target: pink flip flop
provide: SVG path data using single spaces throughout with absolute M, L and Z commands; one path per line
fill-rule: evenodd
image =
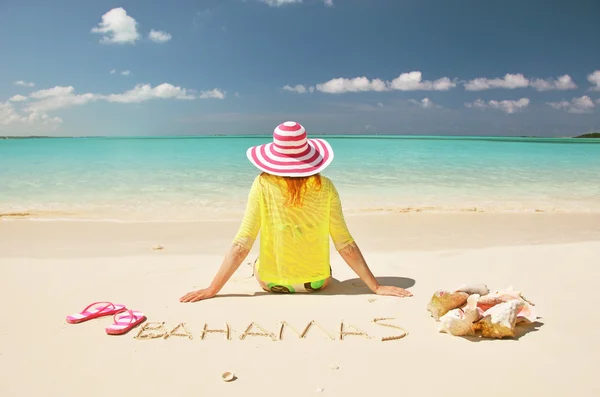
M 146 320 L 145 316 L 142 312 L 138 311 L 127 310 L 122 312 L 114 314 L 114 323 L 105 329 L 108 335 L 119 335 L 124 334 L 128 332 L 135 327 Z
M 96 302 L 89 305 L 85 308 L 79 313 L 72 314 L 66 317 L 66 321 L 71 324 L 79 323 L 93 319 L 106 316 L 113 315 L 126 309 L 125 305 L 116 304 L 116 305 L 110 302 Z

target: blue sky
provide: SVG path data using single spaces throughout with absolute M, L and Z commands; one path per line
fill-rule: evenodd
M 593 0 L 554 1 L 408 0 L 174 0 L 170 2 L 130 1 L 3 0 L 0 9 L 0 135 L 128 135 L 269 134 L 279 122 L 293 120 L 304 124 L 309 133 L 355 133 L 453 135 L 523 135 L 568 136 L 600 128 L 600 2 Z

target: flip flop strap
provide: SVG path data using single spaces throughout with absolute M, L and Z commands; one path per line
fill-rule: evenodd
M 119 315 L 122 315 L 127 312 L 129 315 L 129 323 L 126 325 L 131 325 L 135 320 L 135 316 L 132 310 L 130 308 L 129 310 L 123 311 L 116 313 L 115 314 L 113 318 L 116 325 L 120 325 L 118 322 L 119 319 L 118 318 Z
M 95 302 L 93 303 L 92 303 L 82 310 L 81 313 L 83 313 L 87 311 L 90 308 L 98 304 L 105 303 L 107 304 L 104 306 L 96 313 L 95 314 L 99 313 L 110 307 L 114 310 L 115 306 L 113 303 L 109 302 Z

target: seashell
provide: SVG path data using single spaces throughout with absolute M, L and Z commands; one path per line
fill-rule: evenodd
M 234 373 L 232 372 L 224 372 L 222 375 L 222 380 L 225 382 L 230 382 L 234 380 L 236 378 Z
M 479 294 L 473 294 L 467 299 L 467 303 L 464 307 L 451 310 L 440 318 L 442 325 L 439 332 L 444 332 L 456 336 L 460 336 L 473 335 L 474 333 L 472 326 L 474 322 L 480 319 L 481 315 L 477 307 L 477 301 L 479 298 Z
M 158 245 L 156 246 L 155 246 L 151 249 L 156 250 L 162 250 L 165 248 L 162 246 Z
M 322 388 L 317 388 L 315 391 L 315 392 L 320 393 L 324 391 L 324 389 Z
M 478 302 L 478 306 L 481 310 L 486 311 L 495 306 L 502 303 L 508 302 L 512 300 L 517 300 L 523 303 L 523 305 L 517 316 L 517 323 L 523 322 L 526 323 L 532 323 L 536 321 L 537 317 L 534 307 L 535 305 L 524 297 L 521 292 L 513 290 L 512 286 L 506 289 L 495 291 L 494 293 L 481 297 Z
M 450 310 L 458 308 L 464 305 L 467 301 L 469 294 L 462 292 L 455 292 L 441 291 L 441 290 L 434 293 L 427 307 L 428 310 L 436 321 L 437 321 Z
M 517 324 L 522 323 L 529 324 L 534 323 L 537 319 L 537 317 L 535 309 L 532 305 L 526 302 L 525 302 L 517 315 Z
M 517 316 L 522 307 L 525 304 L 522 300 L 514 299 L 496 305 L 484 312 L 482 319 L 474 323 L 472 327 L 473 331 L 481 331 L 483 337 L 500 338 L 515 336 L 515 328 L 517 320 Z
M 458 288 L 454 291 L 460 292 L 464 292 L 470 295 L 475 294 L 479 294 L 477 295 L 483 296 L 487 295 L 490 291 L 486 284 L 463 284 Z

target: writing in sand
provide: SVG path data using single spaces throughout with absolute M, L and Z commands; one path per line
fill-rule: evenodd
M 346 324 L 342 321 L 338 329 L 333 333 L 326 330 L 313 320 L 308 323 L 301 332 L 285 321 L 281 321 L 276 331 L 272 332 L 266 329 L 255 322 L 252 322 L 248 325 L 243 333 L 239 335 L 239 340 L 244 340 L 248 337 L 265 337 L 274 341 L 283 340 L 286 328 L 288 328 L 295 333 L 298 338 L 305 339 L 311 329 L 317 329 L 326 336 L 329 340 L 343 340 L 349 336 L 358 336 L 370 339 L 374 339 L 367 333 L 350 324 Z M 171 337 L 184 337 L 189 339 L 193 339 L 193 335 L 189 332 L 184 323 L 180 323 L 174 327 L 169 327 L 165 326 L 165 322 L 147 322 L 141 326 L 138 332 L 134 337 L 136 339 L 167 339 Z M 390 341 L 404 338 L 409 333 L 401 327 L 390 323 L 395 318 L 374 318 L 371 323 L 380 326 L 395 329 L 402 333 L 389 336 L 381 337 L 381 341 Z M 221 329 L 210 329 L 208 323 L 205 323 L 203 328 L 200 332 L 200 339 L 204 340 L 209 333 L 214 333 L 223 334 L 227 340 L 232 340 L 232 330 L 230 324 L 225 322 L 225 327 Z

